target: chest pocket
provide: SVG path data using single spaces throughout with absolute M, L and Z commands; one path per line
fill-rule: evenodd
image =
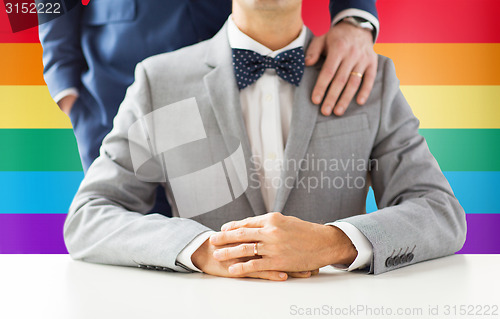
M 83 11 L 82 22 L 87 25 L 102 25 L 110 23 L 133 21 L 136 16 L 136 0 L 92 0 Z
M 366 130 L 369 128 L 368 118 L 366 113 L 359 114 L 342 118 L 338 118 L 333 120 L 328 120 L 316 123 L 313 133 L 312 139 L 319 139 L 338 136 L 356 132 Z

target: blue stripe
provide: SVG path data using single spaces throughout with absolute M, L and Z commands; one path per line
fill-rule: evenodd
M 500 199 L 498 198 L 500 194 L 498 184 L 500 180 L 500 172 L 483 172 L 479 171 L 467 172 L 461 171 L 453 172 L 449 171 L 444 173 L 452 188 L 455 195 L 467 214 L 491 214 L 500 213 Z M 377 206 L 375 200 L 373 190 L 370 188 L 367 198 L 366 207 L 367 213 L 377 211 Z
M 372 187 L 370 187 L 369 190 L 367 197 L 366 204 L 366 212 L 369 213 L 376 211 L 378 209 L 377 206 L 375 199 L 374 194 Z
M 52 213 L 66 214 L 83 177 L 83 172 L 0 172 L 0 213 L 22 214 Z
M 83 177 L 83 172 L 0 172 L 0 214 L 21 214 L 54 213 L 63 214 L 67 213 L 69 207 Z M 467 213 L 500 213 L 500 205 L 498 180 L 500 182 L 500 172 L 443 172 L 450 183 L 456 196 Z M 377 209 L 371 188 L 367 200 L 367 212 L 371 212 Z
M 500 175 L 499 171 L 492 172 L 480 171 L 473 172 L 469 171 L 451 171 L 443 173 L 450 183 L 455 195 L 464 209 L 466 213 L 500 213 L 500 193 L 499 189 Z

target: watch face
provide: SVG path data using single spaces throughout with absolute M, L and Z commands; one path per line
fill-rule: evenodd
M 374 25 L 373 27 L 372 23 L 365 19 L 360 17 L 356 17 L 350 16 L 352 17 L 347 17 L 344 19 L 343 20 L 361 28 L 366 29 L 373 31 L 374 29 Z
M 374 28 L 372 24 L 369 22 L 367 21 L 362 23 L 359 25 L 363 28 L 371 30 L 374 30 Z
M 361 24 L 362 23 L 366 23 L 368 22 L 369 24 L 369 21 L 363 18 L 359 17 L 353 17 L 353 19 L 357 21 L 357 22 Z

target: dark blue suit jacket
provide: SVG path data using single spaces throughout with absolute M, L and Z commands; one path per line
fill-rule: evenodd
M 97 156 L 103 137 L 112 129 L 112 121 L 125 94 L 126 88 L 134 81 L 134 69 L 136 64 L 149 56 L 177 49 L 210 38 L 221 28 L 231 11 L 231 0 L 92 0 L 87 7 L 79 5 L 62 16 L 39 26 L 40 41 L 43 47 L 44 77 L 52 97 L 66 88 L 74 87 L 78 89 L 80 94 L 70 114 L 85 171 Z M 375 0 L 335 0 L 330 7 L 332 16 L 344 9 L 351 8 L 358 8 L 369 12 L 376 16 Z

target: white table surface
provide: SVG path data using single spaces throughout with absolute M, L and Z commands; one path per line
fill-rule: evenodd
M 376 276 L 359 273 L 338 271 L 330 267 L 323 268 L 318 276 L 307 279 L 290 279 L 285 282 L 274 282 L 252 279 L 229 279 L 200 274 L 171 273 L 134 268 L 92 264 L 72 260 L 68 255 L 0 255 L 0 319 L 24 318 L 35 319 L 110 318 L 338 318 L 500 318 L 500 277 L 498 269 L 500 265 L 500 255 L 456 255 L 417 264 Z M 407 311 L 415 315 L 398 316 L 397 311 Z M 460 317 L 460 305 L 470 313 Z M 309 311 L 319 311 L 317 316 L 307 315 Z M 493 307 L 486 316 L 486 306 Z M 497 307 L 496 316 L 490 313 Z

